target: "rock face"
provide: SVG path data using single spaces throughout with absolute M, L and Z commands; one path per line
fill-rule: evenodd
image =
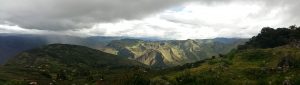
M 137 61 L 142 62 L 148 65 L 162 67 L 166 66 L 166 65 L 163 60 L 164 60 L 163 54 L 158 51 L 154 50 L 149 50 L 149 51 L 145 53 L 145 54 L 141 56 L 136 59 Z
M 248 39 L 234 39 L 221 38 L 217 39 L 194 40 L 189 39 L 187 40 L 178 40 L 156 41 L 146 41 L 135 39 L 127 39 L 117 40 L 113 41 L 107 45 L 107 48 L 103 49 L 103 51 L 121 56 L 126 57 L 130 59 L 136 60 L 148 65 L 156 67 L 162 67 L 179 65 L 209 58 L 212 56 L 215 56 L 219 54 L 223 54 L 228 52 L 235 47 L 240 44 L 243 44 Z

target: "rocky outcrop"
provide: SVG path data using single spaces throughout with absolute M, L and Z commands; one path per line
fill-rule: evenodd
M 167 66 L 164 62 L 165 59 L 164 58 L 163 54 L 158 51 L 154 50 L 150 50 L 143 55 L 135 59 L 138 60 L 136 61 L 143 62 L 145 64 L 156 67 L 163 67 Z

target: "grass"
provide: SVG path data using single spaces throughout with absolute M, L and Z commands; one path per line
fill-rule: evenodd
M 168 82 L 175 85 L 179 84 L 180 85 L 184 83 L 179 82 L 175 82 L 177 78 L 189 80 L 189 83 L 185 82 L 184 81 L 185 85 L 195 85 L 199 84 L 210 85 L 226 84 L 233 85 L 249 85 L 258 84 L 265 85 L 267 84 L 278 85 L 282 84 L 284 80 L 289 80 L 291 84 L 299 84 L 299 69 L 298 65 L 300 58 L 299 51 L 300 49 L 296 48 L 291 48 L 284 46 L 281 47 L 264 49 L 250 49 L 242 51 L 237 51 L 233 53 L 229 53 L 226 58 L 220 58 L 204 60 L 206 61 L 200 65 L 193 68 L 188 68 L 183 71 L 175 71 L 170 73 L 163 76 L 168 78 L 162 79 L 161 80 L 168 79 Z M 278 69 L 278 67 L 284 58 L 291 58 L 292 62 L 290 65 L 292 67 L 285 71 Z M 184 76 L 182 75 L 184 71 L 188 71 L 190 75 L 188 76 Z M 161 76 L 154 79 L 158 80 Z
M 280 47 L 263 49 L 250 49 L 239 51 L 233 51 L 223 57 L 217 57 L 213 59 L 209 59 L 170 68 L 159 70 L 153 69 L 149 69 L 139 65 L 137 66 L 131 66 L 139 63 L 128 61 L 124 61 L 121 59 L 114 59 L 114 55 L 104 54 L 100 54 L 104 56 L 98 56 L 94 55 L 84 56 L 84 55 L 96 52 L 92 50 L 86 49 L 88 52 L 83 55 L 80 53 L 72 53 L 72 51 L 65 51 L 59 52 L 48 50 L 47 53 L 37 52 L 41 54 L 29 53 L 21 56 L 20 62 L 13 62 L 7 65 L 9 67 L 0 67 L 0 76 L 5 76 L 0 79 L 0 84 L 6 80 L 11 79 L 16 79 L 7 81 L 7 83 L 20 83 L 24 82 L 23 79 L 29 79 L 44 78 L 44 80 L 39 80 L 39 82 L 46 83 L 52 82 L 52 80 L 57 80 L 57 74 L 65 75 L 67 79 L 57 82 L 58 85 L 65 84 L 73 84 L 71 83 L 83 84 L 87 83 L 89 84 L 104 83 L 112 85 L 137 85 L 142 83 L 146 85 L 150 84 L 154 85 L 158 84 L 185 85 L 218 85 L 222 84 L 229 85 L 264 85 L 268 84 L 275 85 L 280 85 L 285 81 L 290 81 L 289 83 L 297 85 L 300 83 L 300 53 L 298 48 L 292 48 L 285 46 Z M 35 62 L 28 62 L 28 56 L 36 57 Z M 46 67 L 41 68 L 48 70 L 42 73 L 39 66 L 44 66 L 49 65 Z M 22 68 L 28 64 L 35 66 L 32 68 Z M 282 68 L 287 62 L 290 66 L 288 69 Z M 73 57 L 73 59 L 65 60 L 67 58 L 62 58 L 59 56 Z M 78 50 L 75 52 L 81 52 L 78 48 L 70 50 Z M 104 81 L 100 81 L 101 78 L 104 78 Z M 86 57 L 88 61 L 82 59 Z M 100 61 L 94 61 L 99 59 L 103 59 Z M 52 54 L 50 56 L 46 53 Z M 36 56 L 43 56 L 43 58 Z M 110 57 L 105 57 L 104 55 L 108 56 Z M 41 61 L 47 61 L 46 63 Z M 79 63 L 73 63 L 75 62 L 81 62 Z M 111 61 L 114 64 L 110 64 Z

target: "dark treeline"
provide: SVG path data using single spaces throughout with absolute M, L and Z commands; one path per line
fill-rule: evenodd
M 287 28 L 279 28 L 275 29 L 270 27 L 264 27 L 258 35 L 253 37 L 247 42 L 243 45 L 239 46 L 238 49 L 243 50 L 241 49 L 256 48 L 271 48 L 284 45 L 291 43 L 299 42 L 300 40 L 300 28 L 294 25 Z

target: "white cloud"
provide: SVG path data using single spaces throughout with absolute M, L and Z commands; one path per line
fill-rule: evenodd
M 121 36 L 144 37 L 157 37 L 169 39 L 195 39 L 204 38 L 227 37 L 239 37 L 248 38 L 258 33 L 262 27 L 269 26 L 275 27 L 286 26 L 291 25 L 285 21 L 286 15 L 283 13 L 287 10 L 286 7 L 274 7 L 270 9 L 264 9 L 265 5 L 262 3 L 257 3 L 249 4 L 242 2 L 234 2 L 230 3 L 214 5 L 202 5 L 195 3 L 188 3 L 183 5 L 176 8 L 172 8 L 161 13 L 154 15 L 148 17 L 140 20 L 123 20 L 119 22 L 115 23 L 101 23 L 95 26 L 91 29 L 84 29 L 89 30 L 91 34 L 95 35 L 116 36 Z
M 33 30 L 23 29 L 19 27 L 8 27 L 11 29 L 2 29 L 0 24 L 0 31 L 7 32 L 16 33 L 24 31 L 28 33 L 34 33 L 38 32 L 45 33 L 49 32 L 53 34 L 62 34 L 80 36 L 119 36 L 142 37 L 155 37 L 167 39 L 201 39 L 205 38 L 226 37 L 239 37 L 248 38 L 255 35 L 259 32 L 261 28 L 267 26 L 276 27 L 280 27 L 287 26 L 295 24 L 300 24 L 295 21 L 290 21 L 292 14 L 287 14 L 290 9 L 288 5 L 269 6 L 266 2 L 262 2 L 256 1 L 257 2 L 237 1 L 232 1 L 234 2 L 222 3 L 204 4 L 192 2 L 183 4 L 179 6 L 175 6 L 157 14 L 153 14 L 141 19 L 129 20 L 123 19 L 117 22 L 113 22 L 99 23 L 95 25 L 91 28 L 79 29 L 75 30 L 57 31 L 49 31 Z
M 81 37 L 90 36 L 88 35 L 86 34 L 90 32 L 85 31 L 74 30 L 60 31 L 61 32 L 53 31 L 44 30 L 32 29 L 26 29 L 16 25 L 11 25 L 3 24 L 1 25 L 0 26 L 0 33 L 18 34 L 30 34 L 45 35 L 62 35 L 77 36 Z
M 44 31 L 37 30 L 25 29 L 15 25 L 14 26 L 8 25 L 0 25 L 0 33 L 16 33 L 27 34 L 31 34 L 40 33 Z

